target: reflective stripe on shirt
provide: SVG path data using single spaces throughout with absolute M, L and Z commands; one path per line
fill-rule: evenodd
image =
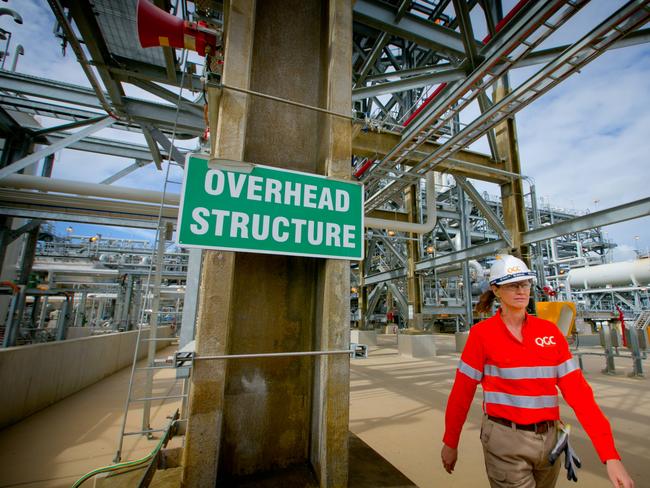
M 556 407 L 559 405 L 557 395 L 526 396 L 518 395 L 513 395 L 505 393 L 489 391 L 485 391 L 484 396 L 485 402 L 495 404 L 511 406 L 521 408 L 527 408 L 532 409 Z
M 493 376 L 505 379 L 512 379 L 516 380 L 521 379 L 532 379 L 555 378 L 557 377 L 557 366 L 518 367 L 510 368 L 502 368 L 492 365 L 485 365 L 484 372 L 485 376 Z
M 580 368 L 578 367 L 574 359 L 571 358 L 566 361 L 558 365 L 558 377 L 562 377 Z
M 570 359 L 557 366 L 516 367 L 512 368 L 501 368 L 494 365 L 485 365 L 484 372 L 485 376 L 492 376 L 510 380 L 531 379 L 545 379 L 562 377 L 579 368 L 574 359 Z
M 482 372 L 470 366 L 466 363 L 461 360 L 459 363 L 458 370 L 462 373 L 471 378 L 477 381 L 481 381 L 483 374 Z

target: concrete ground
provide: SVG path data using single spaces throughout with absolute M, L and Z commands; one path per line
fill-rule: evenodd
M 126 368 L 15 424 L 0 431 L 0 487 L 41 488 L 47 487 L 68 488 L 84 474 L 96 468 L 112 464 L 116 451 L 119 431 L 129 382 L 130 368 Z M 125 437 L 122 460 L 133 460 L 143 457 L 154 449 L 159 439 L 148 440 L 143 435 Z M 153 396 L 181 395 L 181 381 L 175 380 L 175 371 L 170 368 L 156 371 Z M 151 402 L 151 428 L 162 428 L 168 424 L 166 417 L 180 407 L 180 400 Z M 141 430 L 142 414 L 142 403 L 133 403 L 129 411 L 126 432 Z M 136 375 L 134 398 L 141 398 L 144 375 L 142 371 Z M 175 346 L 159 351 L 156 358 L 163 358 L 173 353 Z M 137 366 L 146 366 L 142 360 Z M 85 482 L 83 486 L 92 486 Z M 174 440 L 169 446 L 174 447 Z
M 455 472 L 451 476 L 445 472 L 440 461 L 440 451 L 444 425 L 444 411 L 447 397 L 452 385 L 459 354 L 454 351 L 454 337 L 447 335 L 437 335 L 436 340 L 439 355 L 431 359 L 415 359 L 398 355 L 395 336 L 379 336 L 377 347 L 371 346 L 368 359 L 352 359 L 351 376 L 351 401 L 350 422 L 351 430 L 421 488 L 445 487 L 450 488 L 471 488 L 488 486 L 484 468 L 479 433 L 481 417 L 482 391 L 478 389 L 461 437 L 458 460 Z M 586 377 L 593 389 L 598 402 L 612 424 L 617 447 L 625 465 L 639 488 L 650 486 L 650 378 L 627 378 L 632 366 L 630 359 L 617 358 L 615 362 L 618 374 L 614 376 L 603 375 L 600 371 L 605 365 L 604 358 L 587 355 L 584 359 Z M 584 463 L 578 474 L 578 485 L 567 480 L 563 468 L 557 487 L 587 486 L 591 488 L 611 487 L 604 468 L 570 407 L 562 403 L 562 419 L 572 425 L 572 444 Z M 650 377 L 650 361 L 644 361 L 644 368 Z M 595 351 L 601 348 L 584 348 Z
M 448 475 L 442 468 L 439 457 L 446 399 L 451 387 L 459 355 L 454 352 L 453 336 L 437 335 L 438 356 L 431 359 L 414 359 L 398 355 L 394 336 L 379 336 L 378 346 L 371 346 L 369 358 L 352 360 L 350 430 L 396 467 L 419 487 L 473 488 L 487 486 L 478 432 L 481 416 L 481 391 L 477 392 L 461 439 L 459 460 L 454 475 Z M 112 463 L 129 376 L 127 368 L 0 432 L 0 487 L 42 488 L 47 487 L 68 487 L 87 471 Z M 601 406 L 612 422 L 618 448 L 628 469 L 640 488 L 650 485 L 650 379 L 630 379 L 626 375 L 631 369 L 631 360 L 620 358 L 616 360 L 619 375 L 607 376 L 600 373 L 605 358 L 585 357 L 586 375 Z M 558 487 L 581 486 L 597 488 L 610 486 L 604 469 L 569 407 L 562 406 L 563 418 L 573 425 L 573 443 L 584 464 L 579 473 L 579 486 L 561 478 Z M 156 440 L 135 436 L 126 438 L 123 458 L 130 459 L 142 457 L 155 447 Z M 161 370 L 157 376 L 155 395 L 180 394 L 181 384 L 174 379 L 172 370 Z M 153 427 L 166 426 L 167 418 L 181 404 L 176 399 L 152 407 Z M 140 428 L 141 408 L 133 408 L 126 430 L 136 430 Z M 171 354 L 173 347 L 160 352 L 160 358 Z M 650 361 L 644 364 L 650 376 Z

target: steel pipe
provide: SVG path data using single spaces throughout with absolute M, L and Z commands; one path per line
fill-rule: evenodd
M 434 172 L 432 171 L 426 174 L 426 199 L 427 223 L 416 223 L 366 217 L 364 220 L 365 227 L 381 229 L 389 229 L 401 232 L 408 232 L 418 234 L 425 234 L 431 232 L 435 226 L 437 221 L 437 208 L 436 204 L 437 198 L 435 187 Z
M 138 202 L 160 204 L 162 199 L 162 193 L 157 191 L 115 186 L 103 184 L 98 184 L 62 179 L 57 179 L 18 174 L 12 174 L 0 180 L 0 187 L 6 187 L 18 189 L 23 189 L 91 196 Z M 180 195 L 166 193 L 163 203 L 167 205 L 180 205 Z

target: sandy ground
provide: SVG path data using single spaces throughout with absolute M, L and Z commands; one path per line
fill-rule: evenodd
M 444 411 L 447 397 L 451 388 L 459 355 L 454 350 L 453 336 L 438 335 L 437 340 L 438 356 L 432 359 L 422 360 L 397 355 L 395 336 L 380 336 L 377 347 L 371 347 L 368 359 L 356 359 L 351 362 L 351 403 L 350 420 L 351 430 L 388 460 L 420 487 L 476 488 L 489 485 L 484 472 L 482 450 L 479 437 L 482 395 L 479 387 L 464 428 L 459 449 L 459 459 L 454 474 L 448 475 L 443 469 L 440 460 L 440 451 L 444 425 Z M 639 488 L 650 487 L 650 379 L 626 377 L 631 370 L 631 359 L 616 358 L 617 376 L 604 375 L 600 371 L 605 365 L 603 357 L 585 356 L 585 375 L 592 386 L 598 403 L 611 421 L 618 449 L 628 470 Z M 557 487 L 586 486 L 592 488 L 611 487 L 604 468 L 572 411 L 566 404 L 561 404 L 562 419 L 572 425 L 572 444 L 583 461 L 578 484 L 566 480 L 563 468 Z M 650 361 L 644 361 L 644 367 L 649 376 Z
M 453 349 L 453 336 L 437 336 L 438 356 L 427 361 L 398 355 L 394 336 L 380 336 L 378 347 L 371 347 L 368 359 L 352 359 L 350 429 L 420 487 L 474 488 L 487 486 L 478 432 L 481 416 L 481 392 L 477 393 L 461 439 L 459 459 L 455 473 L 450 476 L 443 470 L 439 459 L 445 406 L 459 356 Z M 47 487 L 68 487 L 85 472 L 111 463 L 115 453 L 130 369 L 125 369 L 0 432 L 0 487 L 42 488 Z M 612 423 L 619 451 L 639 488 L 650 486 L 650 380 L 627 378 L 632 362 L 628 359 L 616 359 L 619 374 L 613 377 L 600 374 L 605 358 L 585 357 L 586 374 L 601 406 Z M 585 464 L 580 471 L 578 486 L 561 477 L 558 487 L 580 486 L 592 488 L 609 487 L 605 471 L 570 408 L 563 405 L 563 419 L 573 425 L 572 443 Z M 151 451 L 157 442 L 140 436 L 126 437 L 124 459 L 136 459 Z M 180 394 L 181 382 L 175 380 L 171 370 L 162 370 L 157 374 L 154 395 Z M 152 410 L 154 429 L 167 425 L 167 418 L 179 405 L 179 401 L 169 399 L 164 405 L 158 404 Z M 133 408 L 129 416 L 127 430 L 139 430 L 142 409 Z M 173 347 L 159 353 L 162 358 L 172 353 Z M 644 363 L 650 377 L 650 360 Z

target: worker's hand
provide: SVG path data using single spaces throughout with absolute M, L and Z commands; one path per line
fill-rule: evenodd
M 457 459 L 458 450 L 450 447 L 443 443 L 441 454 L 442 462 L 444 469 L 450 474 L 453 472 Z
M 612 484 L 616 488 L 634 488 L 635 485 L 633 480 L 630 477 L 625 468 L 623 464 L 620 460 L 611 459 L 606 462 L 607 473 Z

